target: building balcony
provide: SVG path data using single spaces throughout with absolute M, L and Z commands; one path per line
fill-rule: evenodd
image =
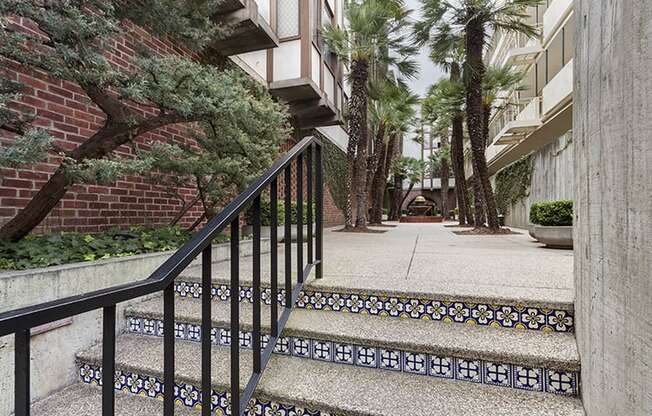
M 489 136 L 491 144 L 505 145 L 517 143 L 522 140 L 530 133 L 538 128 L 542 125 L 540 114 L 541 101 L 538 96 L 533 98 L 517 100 L 510 100 L 505 108 L 494 117 L 491 122 L 489 128 Z
M 220 13 L 214 17 L 215 21 L 228 26 L 230 30 L 227 36 L 214 42 L 211 46 L 213 50 L 217 51 L 223 56 L 229 56 L 268 49 L 275 48 L 279 45 L 278 37 L 269 24 L 269 7 L 262 8 L 253 0 L 228 0 L 220 6 Z
M 571 59 L 552 79 L 542 90 L 542 117 L 546 119 L 554 115 L 558 111 L 563 108 L 572 100 L 573 86 L 573 60 Z
M 543 17 L 542 44 L 546 46 L 550 44 L 555 35 L 564 24 L 564 23 L 571 14 L 573 10 L 573 0 L 552 0 L 549 4 Z
M 539 54 L 544 51 L 540 37 L 530 38 L 523 34 L 519 33 L 509 33 L 505 34 L 495 35 L 493 41 L 496 46 L 490 54 L 490 58 L 487 63 L 492 66 L 500 67 L 509 66 L 525 66 L 533 64 L 536 60 Z

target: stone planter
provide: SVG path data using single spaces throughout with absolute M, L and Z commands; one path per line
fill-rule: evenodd
M 534 232 L 538 241 L 544 244 L 548 247 L 554 248 L 573 249 L 573 226 L 545 226 L 535 225 Z
M 538 240 L 536 236 L 535 231 L 536 225 L 534 224 L 528 224 L 528 233 L 531 238 L 535 240 Z
M 285 225 L 277 226 L 277 238 L 279 243 L 284 242 L 285 240 Z M 261 239 L 269 239 L 271 234 L 271 226 L 261 226 Z M 294 223 L 291 228 L 291 241 L 296 243 L 297 235 L 297 227 Z M 253 227 L 250 225 L 245 225 L 242 229 L 243 235 L 249 235 L 253 234 Z M 308 229 L 307 225 L 303 225 L 303 237 L 305 243 L 308 237 Z M 313 224 L 313 237 L 315 234 L 315 224 Z

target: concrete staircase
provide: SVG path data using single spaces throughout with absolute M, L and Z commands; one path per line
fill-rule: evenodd
M 267 367 L 248 412 L 254 415 L 583 415 L 579 392 L 579 358 L 573 333 L 572 304 L 458 296 L 333 285 L 325 282 L 308 281 Z M 139 415 L 162 414 L 162 403 L 163 385 L 162 299 L 154 298 L 126 309 L 126 328 L 117 343 L 116 364 L 117 414 Z M 179 415 L 198 414 L 201 400 L 200 336 L 201 306 L 200 270 L 191 268 L 176 280 L 176 395 Z M 229 344 L 234 341 L 229 331 L 229 299 L 232 291 L 219 263 L 215 265 L 213 289 L 213 372 L 212 404 L 216 415 L 229 414 Z M 78 415 L 100 415 L 100 389 L 95 386 L 102 383 L 101 345 L 78 353 L 80 383 L 37 403 L 33 415 L 68 415 L 73 408 Z M 251 293 L 244 272 L 239 290 L 242 332 L 237 337 L 241 347 L 241 375 L 251 373 Z M 269 318 L 263 320 L 263 332 L 269 332 Z M 265 301 L 269 306 L 272 301 L 267 290 Z M 269 317 L 269 311 L 263 308 L 263 317 Z

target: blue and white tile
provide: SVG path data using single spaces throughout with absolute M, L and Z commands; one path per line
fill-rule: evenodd
M 455 378 L 458 380 L 480 383 L 482 382 L 482 365 L 480 360 L 471 360 L 459 358 L 455 358 Z
M 484 383 L 494 385 L 505 387 L 512 387 L 512 373 L 513 373 L 511 364 L 501 363 L 487 362 L 483 362 Z
M 355 365 L 365 367 L 372 367 L 374 368 L 378 366 L 378 351 L 376 348 L 363 346 L 355 346 Z
M 334 362 L 342 364 L 354 364 L 355 359 L 354 354 L 354 348 L 351 344 L 346 344 L 334 343 Z
M 420 374 L 424 375 L 427 374 L 428 366 L 427 354 L 414 353 L 412 352 L 404 352 L 403 357 L 403 370 L 406 372 L 416 374 Z
M 310 340 L 302 338 L 297 337 L 293 337 L 291 342 L 292 346 L 292 355 L 295 356 L 305 358 L 310 358 L 311 349 Z
M 546 384 L 545 389 L 547 392 L 561 395 L 577 395 L 577 377 L 576 373 L 570 372 L 552 370 L 546 369 L 545 372 L 545 376 Z
M 533 391 L 543 391 L 543 374 L 541 368 L 533 368 L 524 366 L 514 365 L 513 368 L 513 386 L 518 389 Z
M 333 343 L 329 341 L 315 340 L 311 340 L 312 354 L 312 358 L 316 360 L 323 361 L 332 361 L 334 348 L 333 347 Z
M 384 349 L 380 348 L 379 351 L 379 367 L 382 369 L 397 371 L 402 371 L 402 352 L 398 350 Z
M 446 378 L 450 379 L 454 378 L 454 364 L 455 366 L 454 359 L 451 357 L 440 356 L 434 355 L 429 355 L 428 359 L 429 361 L 429 370 L 428 374 L 433 377 Z

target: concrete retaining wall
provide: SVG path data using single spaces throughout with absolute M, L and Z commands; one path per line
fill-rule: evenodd
M 652 2 L 648 0 L 576 0 L 577 37 L 575 65 L 574 130 L 576 210 L 575 244 L 576 334 L 581 358 L 583 402 L 588 416 L 652 416 Z
M 571 139 L 571 132 L 568 133 L 542 148 L 533 154 L 532 166 L 533 166 L 529 196 L 512 205 L 506 214 L 506 225 L 516 227 L 527 228 L 529 221 L 529 211 L 532 204 L 540 201 L 564 199 L 574 199 L 573 180 L 573 143 Z
M 54 300 L 69 296 L 81 294 L 146 278 L 174 252 L 166 252 L 140 255 L 15 272 L 0 273 L 0 312 Z M 94 311 L 73 317 L 72 320 L 60 322 L 38 334 L 33 333 L 31 343 L 31 386 L 32 399 L 38 399 L 77 381 L 78 376 L 75 364 L 75 354 L 80 350 L 95 344 L 101 340 L 102 332 L 102 311 Z M 0 416 L 7 416 L 13 412 L 14 366 L 13 336 L 0 337 Z M 227 243 L 216 245 L 213 250 L 213 258 L 216 262 L 230 259 L 230 247 Z M 129 303 L 118 304 L 117 318 L 119 332 L 124 328 L 123 310 Z M 242 241 L 241 246 L 241 256 L 251 256 L 251 241 Z M 262 252 L 269 252 L 269 241 L 262 241 Z M 200 265 L 201 261 L 197 260 L 192 265 Z

